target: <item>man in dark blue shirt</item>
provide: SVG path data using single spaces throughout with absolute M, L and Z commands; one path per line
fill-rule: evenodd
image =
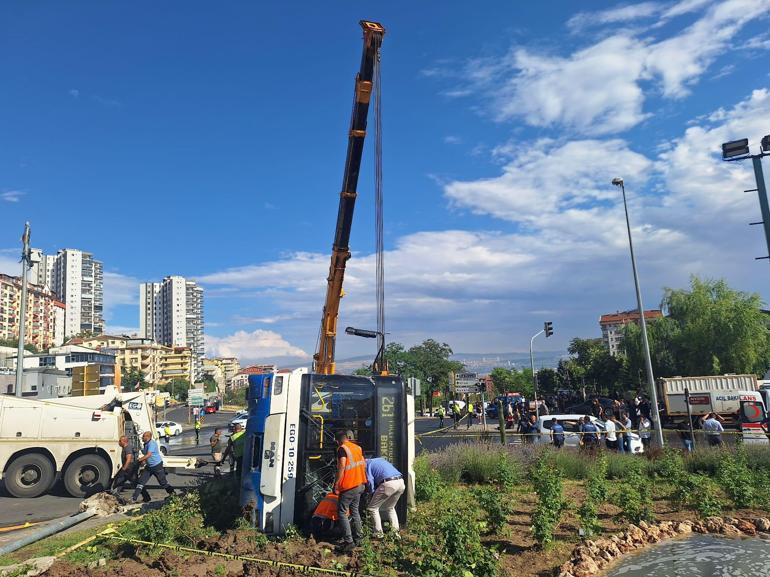
M 562 426 L 555 417 L 551 421 L 551 434 L 552 442 L 555 448 L 560 448 L 563 446 L 565 438 L 565 434 L 563 426 Z
M 149 496 L 144 489 L 146 484 L 153 475 L 157 479 L 161 487 L 170 495 L 174 495 L 174 490 L 167 481 L 162 458 L 157 442 L 153 439 L 151 431 L 145 431 L 142 436 L 142 440 L 144 444 L 143 451 L 143 456 L 137 460 L 138 465 L 145 464 L 145 467 L 141 474 L 137 485 L 132 496 L 132 502 L 137 503 L 140 494 L 144 494 L 144 502 L 149 502 Z
M 367 491 L 372 495 L 367 508 L 367 512 L 371 521 L 374 538 L 383 538 L 383 533 L 380 512 L 383 511 L 390 524 L 391 531 L 398 533 L 400 527 L 395 507 L 399 499 L 406 489 L 402 474 L 389 462 L 383 458 L 366 459 Z
M 579 427 L 582 434 L 583 440 L 582 438 L 583 447 L 588 450 L 591 451 L 595 450 L 598 446 L 598 429 L 592 421 L 590 416 L 586 415 L 583 420 L 583 424 Z

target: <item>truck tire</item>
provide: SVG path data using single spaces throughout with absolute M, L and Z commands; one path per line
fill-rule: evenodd
M 63 482 L 68 493 L 74 497 L 83 497 L 93 489 L 99 486 L 104 489 L 109 488 L 110 476 L 110 469 L 107 463 L 101 456 L 94 454 L 87 454 L 76 458 L 68 465 L 63 475 Z
M 37 497 L 47 492 L 55 480 L 55 469 L 50 460 L 40 453 L 28 453 L 13 460 L 4 474 L 4 483 L 7 490 L 12 496 L 19 498 L 32 498 Z

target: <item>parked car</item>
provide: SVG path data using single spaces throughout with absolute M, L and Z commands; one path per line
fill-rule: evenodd
M 238 412 L 230 422 L 228 427 L 231 432 L 233 431 L 236 424 L 241 424 L 245 429 L 246 425 L 246 422 L 248 418 L 248 411 L 243 410 Z
M 554 415 L 543 415 L 539 417 L 537 424 L 539 435 L 535 437 L 535 442 L 548 444 L 551 443 L 550 429 L 552 419 L 556 418 L 560 424 L 564 427 L 565 433 L 565 446 L 570 447 L 578 447 L 580 443 L 579 426 L 579 421 L 583 419 L 585 415 L 575 414 L 558 414 Z M 643 445 L 639 436 L 636 432 L 628 433 L 630 441 L 630 449 L 633 454 L 640 454 L 644 452 Z M 604 432 L 605 426 L 603 421 L 591 416 L 591 420 L 596 426 L 599 431 L 600 441 L 604 440 Z
M 172 436 L 177 436 L 182 434 L 183 430 L 182 426 L 178 423 L 171 421 L 165 421 L 156 423 L 156 428 L 157 432 L 160 437 L 165 437 L 165 428 L 167 424 L 170 429 Z
M 209 405 L 204 408 L 204 413 L 209 414 L 216 413 L 217 409 L 214 405 Z

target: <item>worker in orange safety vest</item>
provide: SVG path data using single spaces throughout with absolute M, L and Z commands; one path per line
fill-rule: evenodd
M 311 533 L 316 540 L 320 538 L 326 538 L 330 539 L 341 536 L 338 520 L 338 504 L 339 498 L 334 492 L 329 492 L 318 504 L 313 514 L 311 521 Z
M 352 440 L 353 436 L 352 431 L 338 431 L 335 435 L 337 446 L 337 471 L 333 492 L 338 495 L 338 515 L 339 525 L 343 533 L 343 538 L 336 551 L 342 553 L 350 553 L 359 542 L 362 536 L 361 518 L 359 512 L 360 499 L 365 490 L 367 480 L 366 473 L 366 462 L 361 447 Z

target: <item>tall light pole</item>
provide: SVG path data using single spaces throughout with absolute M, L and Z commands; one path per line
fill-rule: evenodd
M 653 371 L 642 298 L 634 251 L 626 197 L 623 179 L 618 177 L 612 180 L 612 184 L 621 188 L 625 213 L 629 243 L 630 252 L 640 321 L 647 373 L 649 391 L 652 407 L 650 416 L 656 433 L 657 444 L 662 448 L 664 445 L 662 430 L 660 423 L 657 395 Z
M 761 140 L 759 154 L 750 154 L 748 139 L 733 141 L 722 144 L 722 156 L 724 161 L 738 161 L 751 158 L 753 165 L 755 175 L 756 189 L 746 190 L 745 192 L 757 191 L 759 198 L 762 220 L 758 222 L 751 222 L 752 225 L 762 224 L 764 229 L 768 251 L 768 256 L 756 257 L 755 260 L 770 259 L 770 204 L 768 201 L 766 185 L 763 173 L 761 158 L 770 155 L 770 135 L 766 135 Z
M 539 420 L 538 386 L 534 363 L 533 349 L 533 345 L 535 338 L 544 333 L 549 338 L 553 333 L 553 323 L 547 320 L 544 324 L 544 329 L 532 336 L 530 340 L 530 355 L 531 367 L 533 382 L 534 397 L 536 413 L 536 416 Z
M 21 238 L 23 244 L 21 258 L 22 270 L 21 275 L 22 279 L 21 298 L 19 316 L 19 334 L 17 354 L 17 363 L 15 379 L 15 397 L 22 397 L 23 375 L 24 345 L 25 341 L 26 317 L 28 282 L 28 270 L 31 265 L 30 232 L 30 227 L 29 222 L 26 222 L 23 234 Z

